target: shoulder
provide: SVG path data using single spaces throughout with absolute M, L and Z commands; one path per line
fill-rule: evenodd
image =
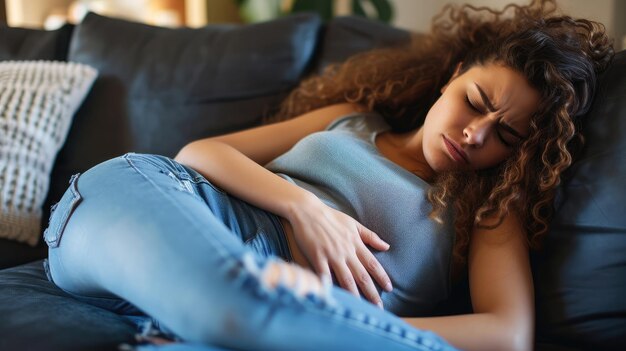
M 319 108 L 287 120 L 227 134 L 197 140 L 185 146 L 176 157 L 177 160 L 199 157 L 205 153 L 208 147 L 215 142 L 221 142 L 229 145 L 259 164 L 265 164 L 287 151 L 300 140 L 313 133 L 325 130 L 335 120 L 341 117 L 366 110 L 361 105 L 348 103 L 340 103 Z
M 359 110 L 361 111 L 354 111 L 336 118 L 327 126 L 325 130 L 330 131 L 336 130 L 337 131 L 341 130 L 355 132 L 369 132 L 388 128 L 388 126 L 384 119 L 379 113 L 371 111 Z

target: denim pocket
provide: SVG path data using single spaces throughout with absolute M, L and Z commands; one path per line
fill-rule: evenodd
M 59 202 L 52 206 L 48 226 L 45 230 L 43 235 L 45 241 L 50 248 L 58 247 L 62 235 L 65 227 L 72 213 L 80 202 L 81 202 L 82 198 L 77 188 L 77 181 L 80 173 L 71 176 L 69 183 L 69 187 L 64 194 Z

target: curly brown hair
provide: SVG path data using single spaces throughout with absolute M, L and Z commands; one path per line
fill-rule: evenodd
M 270 121 L 284 120 L 323 106 L 347 101 L 360 104 L 370 111 L 376 111 L 384 117 L 395 132 L 405 132 L 421 126 L 428 111 L 441 94 L 440 89 L 452 76 L 457 65 L 461 63 L 460 75 L 474 66 L 497 62 L 522 73 L 531 85 L 539 91 L 542 101 L 530 124 L 531 136 L 516 149 L 513 156 L 494 168 L 469 172 L 453 171 L 438 173 L 427 196 L 433 207 L 431 218 L 440 221 L 445 210 L 454 210 L 456 235 L 454 258 L 465 263 L 472 229 L 476 226 L 496 228 L 512 210 L 524 225 L 529 246 L 537 249 L 548 229 L 548 224 L 553 211 L 553 199 L 563 171 L 569 167 L 583 140 L 579 130 L 579 118 L 589 110 L 596 87 L 598 74 L 608 66 L 615 52 L 602 24 L 559 14 L 554 0 L 535 0 L 526 6 L 510 4 L 500 11 L 468 5 L 447 5 L 432 21 L 431 31 L 424 35 L 413 34 L 411 42 L 407 46 L 378 49 L 353 56 L 343 63 L 328 66 L 322 74 L 305 79 L 283 102 L 279 111 Z M 496 218 L 496 223 L 488 226 L 485 221 Z

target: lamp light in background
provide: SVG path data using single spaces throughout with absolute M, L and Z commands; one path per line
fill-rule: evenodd
M 147 22 L 148 6 L 149 0 L 75 0 L 69 5 L 68 14 L 68 20 L 72 23 L 80 23 L 84 17 L 88 12 L 92 12 L 107 16 L 120 18 L 134 21 L 143 22 Z
M 388 23 L 390 23 L 394 15 L 393 6 L 393 0 L 234 0 L 239 8 L 241 18 L 247 23 L 265 21 L 296 12 L 316 12 L 325 20 L 329 20 L 335 16 L 340 15 L 347 15 L 351 14 L 366 17 Z
M 48 30 L 53 30 L 58 28 L 67 23 L 75 24 L 80 23 L 87 13 L 91 11 L 96 13 L 105 14 L 111 13 L 114 9 L 114 7 L 110 1 L 102 0 L 76 0 L 63 7 L 56 7 L 50 10 L 43 23 L 43 27 Z
M 68 22 L 68 18 L 67 13 L 64 8 L 56 8 L 53 10 L 51 10 L 49 14 L 45 19 L 43 26 L 44 29 L 49 30 L 53 30 L 57 29 L 61 27 Z
M 80 1 L 73 1 L 68 10 L 68 19 L 70 23 L 80 23 L 85 16 L 90 10 L 90 8 L 88 4 L 84 2 Z M 93 9 L 94 12 L 98 12 L 98 9 Z
M 185 25 L 185 0 L 150 0 L 149 3 L 148 17 L 146 22 L 153 25 L 171 27 L 179 27 Z

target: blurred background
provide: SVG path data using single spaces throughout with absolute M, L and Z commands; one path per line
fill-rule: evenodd
M 486 6 L 500 8 L 511 2 L 524 4 L 528 1 L 514 0 L 0 0 L 0 21 L 12 26 L 53 29 L 60 27 L 65 22 L 78 23 L 89 10 L 107 16 L 118 17 L 160 26 L 177 27 L 183 26 L 196 27 L 218 23 L 249 23 L 263 21 L 300 11 L 317 11 L 325 18 L 354 14 L 371 18 L 405 29 L 421 32 L 427 31 L 432 17 L 447 3 L 470 3 L 476 6 Z M 617 48 L 626 48 L 626 0 L 560 0 L 559 3 L 563 11 L 576 17 L 585 17 L 603 23 L 615 41 Z

